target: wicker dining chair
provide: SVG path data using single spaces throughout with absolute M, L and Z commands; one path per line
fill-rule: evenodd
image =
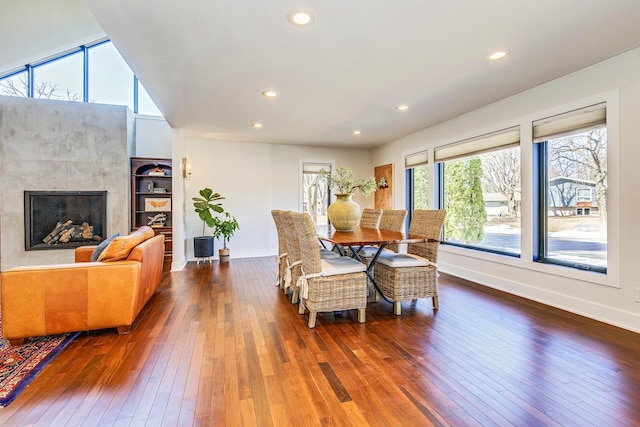
M 370 228 L 377 229 L 379 225 L 382 213 L 382 209 L 364 208 L 360 219 L 359 226 L 362 228 Z
M 306 307 L 310 312 L 308 324 L 309 328 L 315 327 L 317 313 L 358 309 L 358 322 L 365 323 L 367 296 L 367 290 L 366 265 L 348 257 L 321 259 L 320 254 L 320 249 L 317 242 L 317 234 L 311 218 L 308 214 L 291 212 L 291 216 L 297 234 L 302 261 L 301 270 L 301 275 L 298 280 L 298 288 L 300 297 L 299 312 L 303 314 Z
M 401 209 L 397 210 L 382 210 L 382 213 L 379 225 L 379 229 L 382 230 L 402 232 L 403 223 L 407 213 L 406 209 Z M 366 245 L 359 252 L 359 256 L 366 258 L 372 258 L 378 250 L 378 246 L 372 246 Z M 398 244 L 390 244 L 385 246 L 385 250 L 396 252 L 398 252 Z
M 287 252 L 285 236 L 284 234 L 285 230 L 283 222 L 283 216 L 286 212 L 282 210 L 272 210 L 271 212 L 276 228 L 278 239 L 278 253 L 275 258 L 277 266 L 277 277 L 275 286 L 278 286 L 282 289 L 284 289 L 284 277 L 287 265 Z
M 402 232 L 403 228 L 404 221 L 407 214 L 407 211 L 404 209 L 393 210 L 389 209 L 387 210 L 383 210 L 380 222 L 379 228 L 382 230 Z M 394 252 L 398 252 L 398 244 L 389 244 L 384 248 Z
M 285 271 L 284 280 L 285 293 L 289 288 L 293 289 L 291 302 L 295 305 L 298 301 L 298 294 L 297 281 L 301 274 L 301 257 L 298 239 L 294 225 L 291 211 L 285 211 L 283 215 L 284 236 L 286 245 L 288 263 Z
M 384 253 L 379 258 L 374 269 L 374 278 L 383 295 L 388 299 L 394 301 L 394 314 L 401 315 L 401 301 L 431 297 L 434 309 L 438 309 L 438 285 L 437 258 L 440 236 L 446 213 L 444 210 L 415 210 L 410 225 L 409 234 L 422 236 L 434 240 L 423 243 L 411 243 L 407 245 L 407 254 Z

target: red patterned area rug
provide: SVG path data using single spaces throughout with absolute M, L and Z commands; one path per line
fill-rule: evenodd
M 0 339 L 0 408 L 6 406 L 14 400 L 19 394 L 52 359 L 70 343 L 79 333 L 75 333 L 28 338 L 22 346 L 10 346 L 8 341 Z

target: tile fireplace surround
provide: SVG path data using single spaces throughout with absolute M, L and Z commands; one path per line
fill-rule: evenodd
M 134 154 L 133 127 L 134 115 L 127 107 L 108 105 L 10 97 L 0 96 L 0 267 L 3 271 L 14 266 L 74 262 L 74 249 L 49 251 L 25 251 L 24 200 L 24 191 L 107 191 L 107 217 L 106 236 L 117 232 L 128 233 L 129 223 L 129 158 Z

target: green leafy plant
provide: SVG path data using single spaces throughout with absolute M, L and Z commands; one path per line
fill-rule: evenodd
M 377 190 L 378 186 L 384 187 L 387 184 L 385 179 L 381 177 L 378 181 L 374 176 L 366 179 L 356 179 L 352 170 L 345 167 L 338 167 L 333 175 L 324 169 L 319 170 L 320 175 L 326 179 L 328 187 L 332 187 L 336 189 L 336 194 L 352 194 L 357 190 L 359 190 L 363 196 L 367 197 Z
M 235 217 L 231 216 L 228 212 L 225 212 L 223 217 L 213 217 L 214 231 L 213 235 L 218 240 L 222 235 L 223 239 L 223 248 L 227 250 L 226 244 L 229 239 L 233 236 L 235 231 L 239 229 L 239 225 Z
M 224 211 L 220 203 L 213 203 L 226 198 L 217 193 L 214 193 L 212 189 L 208 188 L 205 188 L 199 191 L 200 197 L 193 197 L 195 211 L 203 222 L 203 227 L 202 236 L 205 236 L 206 225 L 207 226 L 214 228 L 216 224 L 214 215 L 214 212 L 219 213 L 225 212 Z M 215 234 L 215 227 L 214 231 Z

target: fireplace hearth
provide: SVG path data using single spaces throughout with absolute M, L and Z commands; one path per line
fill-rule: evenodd
M 24 191 L 25 231 L 25 247 L 26 251 L 37 250 L 70 249 L 85 245 L 96 245 L 105 238 L 106 228 L 106 191 L 81 191 L 75 192 L 63 191 Z

